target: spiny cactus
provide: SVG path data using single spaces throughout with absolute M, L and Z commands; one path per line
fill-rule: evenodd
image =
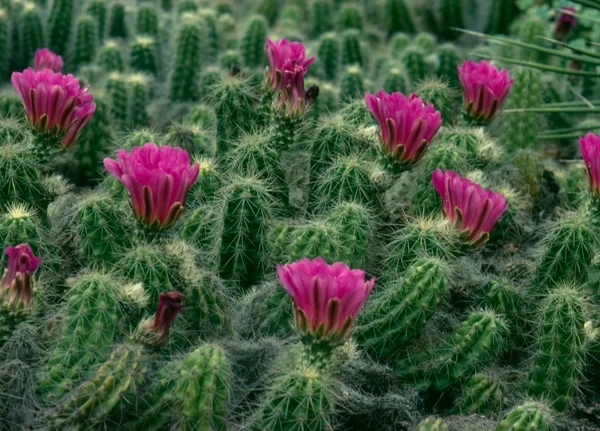
M 91 17 L 85 16 L 80 18 L 77 25 L 75 49 L 73 62 L 76 67 L 80 67 L 92 63 L 95 57 L 97 42 L 97 35 L 96 21 Z
M 344 32 L 342 38 L 342 46 L 341 55 L 342 65 L 346 66 L 351 65 L 356 65 L 362 68 L 365 63 L 363 58 L 360 40 L 360 31 L 353 29 Z
M 155 38 L 159 36 L 159 15 L 157 11 L 153 6 L 149 5 L 144 5 L 139 8 L 137 13 L 136 28 L 136 35 L 143 35 Z
M 453 115 L 455 110 L 455 94 L 453 91 L 445 81 L 435 78 L 430 78 L 421 82 L 417 91 L 417 93 L 425 103 L 433 104 L 438 111 L 442 114 L 443 121 L 448 125 L 452 124 L 455 115 Z
M 337 77 L 341 54 L 341 50 L 338 37 L 332 33 L 327 33 L 321 38 L 318 53 L 318 62 L 325 78 L 331 81 Z
M 44 192 L 39 173 L 39 166 L 28 150 L 27 146 L 20 142 L 4 144 L 0 153 L 0 202 L 3 206 L 15 202 L 28 203 L 40 209 L 45 209 L 46 205 L 42 199 Z
M 206 36 L 201 26 L 201 22 L 193 15 L 185 14 L 181 19 L 181 23 L 178 32 L 176 57 L 173 72 L 171 78 L 171 88 L 170 97 L 172 101 L 196 101 L 200 99 L 199 76 L 201 69 L 201 61 L 200 54 L 202 47 L 206 42 Z
M 124 76 L 114 71 L 109 77 L 106 84 L 106 90 L 109 97 L 111 107 L 110 112 L 113 122 L 123 130 L 129 125 L 129 94 L 126 81 L 125 81 Z
M 213 200 L 223 183 L 223 178 L 221 173 L 218 169 L 213 159 L 207 158 L 197 158 L 195 161 L 200 165 L 200 171 L 196 186 L 192 189 L 190 199 L 192 200 L 191 207 L 194 208 L 200 205 L 205 204 Z
M 107 72 L 123 72 L 124 68 L 123 57 L 119 46 L 116 42 L 112 41 L 107 41 L 102 48 L 99 53 L 97 62 L 99 66 Z
M 451 44 L 445 44 L 438 47 L 438 61 L 439 59 L 437 75 L 448 80 L 450 86 L 454 88 L 459 88 L 460 84 L 457 67 L 456 66 L 459 62 L 461 57 L 458 48 Z
M 25 7 L 22 24 L 22 47 L 24 60 L 28 65 L 32 62 L 36 50 L 44 47 L 44 29 L 42 25 L 42 20 L 39 8 L 31 3 L 27 3 Z
M 96 25 L 98 38 L 98 42 L 103 43 L 105 37 L 105 33 L 107 12 L 107 8 L 105 0 L 90 0 L 87 10 L 87 13 L 95 19 Z
M 393 67 L 395 68 L 390 68 L 385 76 L 384 81 L 382 86 L 383 90 L 389 93 L 397 92 L 406 93 L 408 88 L 406 72 L 399 67 Z
M 364 84 L 363 71 L 359 67 L 355 66 L 350 66 L 345 69 L 341 78 L 340 86 L 341 86 L 342 93 L 346 99 L 346 100 L 350 101 L 350 100 L 362 97 L 364 94 Z
M 162 138 L 160 142 L 173 146 L 177 146 L 186 150 L 191 157 L 214 157 L 216 153 L 216 138 L 213 132 L 204 130 L 196 126 L 189 126 L 177 123 L 173 123 Z
M 108 25 L 108 37 L 113 38 L 118 38 L 127 39 L 129 35 L 129 31 L 127 22 L 126 17 L 126 12 L 125 5 L 121 3 L 113 3 L 110 10 L 110 15 Z
M 226 332 L 230 324 L 230 311 L 225 283 L 218 277 L 206 271 L 190 271 L 184 276 L 185 282 L 185 297 L 186 305 L 184 308 L 183 315 L 186 320 L 194 329 L 207 336 L 212 336 L 220 332 Z
M 546 405 L 536 402 L 528 401 L 522 404 L 517 406 L 510 411 L 501 423 L 497 426 L 496 431 L 528 431 L 532 429 L 542 431 L 551 431 L 555 429 L 555 421 L 552 413 Z
M 363 27 L 363 15 L 361 10 L 354 4 L 349 4 L 347 5 L 343 5 L 338 12 L 337 25 L 338 31 L 342 31 L 350 29 L 356 29 L 362 31 Z
M 314 0 L 311 5 L 311 12 L 310 19 L 312 31 L 312 35 L 315 37 L 319 36 L 330 29 L 332 24 L 333 9 L 331 0 Z
M 9 33 L 8 14 L 5 9 L 0 9 L 0 71 L 0 76 L 6 78 L 9 60 L 8 43 Z
M 11 246 L 16 246 L 23 243 L 27 243 L 36 255 L 39 255 L 42 237 L 44 230 L 43 226 L 38 218 L 34 209 L 27 205 L 19 204 L 11 204 L 0 217 L 0 242 L 2 249 Z M 7 256 L 3 253 L 0 262 L 0 267 L 5 267 L 7 262 Z
M 265 39 L 267 35 L 267 24 L 264 18 L 256 16 L 251 18 L 246 29 L 243 37 L 241 40 L 240 50 L 246 66 L 253 68 L 263 66 L 266 60 L 264 45 L 265 47 Z
M 357 323 L 356 336 L 359 345 L 376 358 L 389 359 L 395 354 L 422 329 L 437 310 L 441 300 L 446 291 L 449 275 L 447 266 L 444 262 L 434 258 L 420 258 L 412 263 L 405 273 L 402 280 L 396 280 L 384 291 L 369 302 L 366 308 L 361 314 Z
M 385 9 L 388 25 L 388 36 L 391 36 L 398 32 L 402 32 L 411 34 L 415 32 L 415 27 L 411 16 L 404 0 L 386 0 Z
M 128 118 L 132 127 L 142 127 L 147 126 L 149 122 L 149 118 L 146 107 L 148 105 L 149 93 L 150 93 L 148 80 L 146 76 L 139 74 L 127 76 L 128 91 L 130 95 L 129 114 Z
M 441 0 L 439 5 L 440 9 L 440 22 L 441 26 L 440 33 L 441 37 L 451 41 L 457 39 L 460 35 L 460 33 L 452 28 L 460 28 L 458 29 L 465 28 L 463 16 L 463 2 L 459 0 Z
M 490 311 L 482 311 L 471 314 L 454 335 L 439 346 L 419 354 L 411 355 L 406 359 L 397 363 L 396 369 L 403 380 L 412 380 L 421 388 L 430 388 L 442 390 L 456 382 L 469 377 L 478 371 L 499 353 L 503 345 L 505 333 L 505 324 L 502 318 Z
M 427 66 L 425 60 L 425 53 L 420 48 L 415 46 L 411 46 L 405 50 L 402 54 L 402 61 L 408 76 L 412 83 L 416 83 L 425 78 L 427 71 Z
M 503 406 L 506 391 L 506 387 L 495 378 L 490 378 L 484 374 L 479 373 L 474 375 L 462 385 L 460 397 L 454 403 L 453 412 L 460 414 L 472 414 L 484 412 L 490 410 L 497 410 Z
M 48 27 L 48 36 L 49 48 L 60 55 L 64 55 L 67 54 L 68 43 L 71 37 L 72 25 L 74 14 L 74 0 L 58 0 L 53 3 L 50 12 Z
M 158 55 L 158 47 L 154 39 L 147 37 L 138 37 L 133 43 L 131 47 L 130 62 L 132 69 L 139 72 L 153 75 L 157 75 L 159 70 Z
M 177 398 L 181 403 L 181 412 L 184 418 L 181 430 L 226 430 L 226 406 L 229 396 L 230 389 L 231 371 L 230 365 L 223 351 L 219 347 L 203 346 L 186 356 L 175 389 Z
M 584 325 L 587 320 L 587 313 L 585 299 L 575 286 L 564 284 L 557 287 L 545 297 L 540 305 L 539 324 L 539 331 L 537 337 L 537 344 L 529 377 L 529 394 L 540 399 L 547 400 L 556 411 L 564 411 L 569 409 L 573 402 L 575 397 L 580 393 L 583 382 L 583 372 L 585 352 L 585 340 Z
M 433 417 L 428 417 L 419 423 L 416 429 L 418 431 L 448 431 L 449 429 L 442 419 L 437 418 Z

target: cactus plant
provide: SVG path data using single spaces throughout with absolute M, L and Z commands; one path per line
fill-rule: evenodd
M 496 429 L 498 431 L 525 431 L 533 429 L 543 431 L 550 431 L 554 429 L 555 422 L 552 414 L 549 408 L 545 405 L 537 402 L 527 401 L 522 404 L 517 406 L 510 411 Z
M 95 57 L 96 48 L 97 44 L 96 37 L 97 32 L 95 20 L 91 17 L 85 17 L 80 18 L 77 25 L 75 49 L 73 63 L 78 67 L 92 63 Z

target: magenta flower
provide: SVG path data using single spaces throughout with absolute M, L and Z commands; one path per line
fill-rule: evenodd
M 122 149 L 118 151 L 116 161 L 109 158 L 104 158 L 104 165 L 106 170 L 120 181 L 130 191 L 132 207 L 137 217 L 150 226 L 169 227 L 182 215 L 188 192 L 197 179 L 199 172 L 199 165 L 195 164 L 191 167 L 188 152 L 178 147 L 164 146 L 160 147 L 153 143 L 147 143 L 140 147 L 134 147 L 130 153 Z
M 291 296 L 295 305 L 297 326 L 303 333 L 321 337 L 329 337 L 335 341 L 342 341 L 348 333 L 355 318 L 362 306 L 366 301 L 375 283 L 375 278 L 365 282 L 365 272 L 357 269 L 352 270 L 345 264 L 340 262 L 329 265 L 320 257 L 313 260 L 307 258 L 290 264 L 277 266 L 278 276 L 284 288 Z
M 297 42 L 291 42 L 285 38 L 275 42 L 268 37 L 266 47 L 270 63 L 269 70 L 269 84 L 272 89 L 279 92 L 279 102 L 280 106 L 284 106 L 289 112 L 296 112 L 303 109 L 306 105 L 304 82 L 304 78 L 311 64 L 315 61 L 315 57 L 306 58 L 306 52 L 304 44 Z
M 167 340 L 170 328 L 173 321 L 177 314 L 183 309 L 182 299 L 183 295 L 179 292 L 170 292 L 166 293 L 164 292 L 160 294 L 157 312 L 151 328 L 157 335 L 156 343 L 160 344 Z
M 78 80 L 72 75 L 64 75 L 48 69 L 38 71 L 28 68 L 23 73 L 13 72 L 12 77 L 12 83 L 22 99 L 29 122 L 40 132 L 53 134 L 61 137 L 63 147 L 69 147 L 74 143 L 78 134 L 95 112 L 96 106 L 93 102 L 93 96 L 88 91 L 87 87 L 81 88 Z
M 35 256 L 29 245 L 25 243 L 13 247 L 10 246 L 5 249 L 5 253 L 8 257 L 8 264 L 0 284 L 0 300 L 11 309 L 21 308 L 28 308 L 32 298 L 33 292 L 33 287 L 31 278 L 33 274 L 41 264 L 41 258 Z
M 578 28 L 578 21 L 575 15 L 576 11 L 575 7 L 570 6 L 566 8 L 566 6 L 562 8 L 561 13 L 556 20 L 553 31 L 556 38 L 561 40 L 567 38 L 572 28 Z
M 475 62 L 471 60 L 466 60 L 463 65 L 458 67 L 459 77 L 463 88 L 465 103 L 465 113 L 471 120 L 483 124 L 489 124 L 494 118 L 509 93 L 514 81 L 509 75 L 507 70 L 504 69 L 500 71 L 493 65 L 486 61 Z
M 38 71 L 45 69 L 49 69 L 53 71 L 58 73 L 62 72 L 64 64 L 63 60 L 61 56 L 51 51 L 47 48 L 45 48 L 36 50 L 35 55 L 35 70 Z
M 408 97 L 399 92 L 389 94 L 381 89 L 376 96 L 367 92 L 365 99 L 367 106 L 379 123 L 381 139 L 387 151 L 393 155 L 399 163 L 413 165 L 420 161 L 431 141 L 440 128 L 442 121 L 441 114 L 435 109 L 434 105 L 424 103 L 416 94 L 412 94 Z
M 600 198 L 600 136 L 591 133 L 587 133 L 584 137 L 581 137 L 579 141 L 580 149 L 586 168 L 589 189 L 591 194 L 597 198 Z
M 432 175 L 433 184 L 443 201 L 443 208 L 447 218 L 455 224 L 475 247 L 482 247 L 489 238 L 489 233 L 508 207 L 507 201 L 503 194 L 485 189 L 478 184 L 460 176 L 456 172 L 449 170 L 444 172 L 437 168 Z

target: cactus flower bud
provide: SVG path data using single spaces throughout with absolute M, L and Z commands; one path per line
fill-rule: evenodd
M 396 161 L 401 164 L 414 165 L 420 161 L 431 141 L 441 127 L 442 120 L 440 112 L 435 109 L 434 105 L 424 103 L 418 95 L 412 94 L 408 97 L 400 92 L 389 94 L 382 90 L 375 95 L 367 93 L 365 98 L 367 107 L 379 122 L 380 136 L 387 152 L 393 155 Z
M 600 136 L 593 133 L 589 133 L 579 139 L 579 143 L 582 156 L 585 163 L 588 183 L 590 193 L 596 198 L 600 198 Z
M 33 287 L 31 277 L 40 265 L 41 261 L 41 257 L 36 257 L 28 244 L 24 243 L 13 247 L 12 246 L 5 248 L 5 253 L 8 257 L 8 264 L 0 284 L 0 300 L 11 309 L 28 308 L 32 298 L 33 292 Z
M 197 179 L 199 172 L 199 164 L 190 165 L 190 159 L 188 153 L 179 147 L 159 146 L 153 143 L 147 143 L 140 147 L 134 147 L 130 153 L 121 148 L 117 153 L 117 160 L 105 158 L 104 163 L 105 169 L 122 183 L 130 192 L 132 207 L 137 217 L 149 226 L 157 226 L 161 228 L 169 228 L 176 222 L 183 213 L 188 192 Z
M 279 92 L 278 102 L 280 107 L 285 109 L 289 113 L 302 112 L 308 104 L 305 96 L 304 79 L 310 65 L 315 61 L 315 57 L 306 58 L 306 50 L 304 44 L 297 42 L 291 42 L 285 38 L 275 42 L 268 37 L 266 47 L 270 63 L 269 70 L 269 86 L 275 91 Z
M 312 339 L 327 339 L 334 342 L 344 341 L 350 330 L 353 322 L 362 306 L 366 301 L 375 283 L 375 278 L 365 281 L 365 272 L 358 269 L 350 269 L 346 264 L 339 262 L 329 265 L 320 257 L 313 260 L 307 258 L 293 263 L 277 267 L 278 276 L 284 288 L 291 296 L 295 305 L 295 312 L 297 325 L 300 331 Z
M 566 6 L 561 9 L 561 12 L 557 19 L 556 19 L 553 31 L 554 35 L 557 39 L 563 40 L 568 38 L 571 29 L 578 27 L 578 21 L 575 15 L 574 15 L 576 11 L 575 7 L 570 6 L 568 7 Z
M 26 112 L 26 116 L 33 127 L 39 132 L 61 138 L 63 147 L 69 147 L 75 142 L 78 134 L 95 112 L 96 106 L 93 102 L 93 97 L 87 87 L 81 88 L 78 80 L 72 75 L 66 75 L 47 69 L 38 71 L 28 68 L 21 73 L 13 72 L 11 79 L 14 87 L 22 99 Z
M 507 69 L 499 70 L 493 65 L 486 61 L 475 62 L 471 60 L 467 60 L 460 66 L 458 66 L 459 78 L 462 84 L 464 94 L 465 114 L 470 120 L 482 124 L 488 124 L 493 120 L 504 101 L 508 95 L 514 82 L 509 75 Z
M 164 292 L 160 294 L 158 308 L 151 329 L 157 333 L 157 343 L 161 343 L 167 340 L 170 328 L 173 321 L 177 314 L 182 311 L 183 307 L 182 302 L 182 294 L 179 292 L 170 292 L 166 293 Z
M 436 169 L 432 175 L 433 184 L 443 201 L 443 208 L 447 218 L 456 225 L 459 230 L 465 235 L 473 246 L 480 247 L 486 243 L 489 237 L 489 233 L 508 207 L 507 201 L 503 194 L 485 189 L 478 184 L 460 176 L 456 172 L 449 170 L 444 172 L 440 169 Z
M 38 71 L 45 69 L 49 69 L 53 71 L 58 73 L 62 72 L 64 64 L 63 60 L 61 56 L 51 51 L 47 48 L 45 48 L 36 50 L 35 55 L 35 70 Z

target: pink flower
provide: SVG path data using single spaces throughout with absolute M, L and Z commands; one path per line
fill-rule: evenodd
M 79 132 L 94 114 L 96 106 L 93 102 L 93 96 L 88 91 L 87 87 L 81 88 L 78 80 L 72 75 L 64 75 L 48 69 L 38 71 L 28 68 L 22 73 L 14 72 L 11 79 L 14 87 L 21 97 L 24 104 L 29 122 L 40 132 L 60 135 L 64 147 L 69 147 L 74 143 Z
M 482 247 L 489 237 L 489 233 L 508 207 L 506 199 L 503 194 L 485 189 L 478 184 L 460 176 L 456 172 L 449 170 L 444 172 L 437 168 L 432 175 L 433 185 L 442 198 L 444 206 L 444 211 L 448 219 L 454 223 L 462 232 L 468 236 L 468 240 L 476 247 Z
M 284 106 L 289 111 L 295 111 L 303 109 L 306 104 L 304 84 L 304 78 L 311 64 L 315 61 L 315 57 L 306 58 L 306 52 L 304 44 L 297 42 L 291 42 L 285 38 L 275 42 L 268 37 L 266 47 L 270 63 L 269 71 L 270 79 L 269 84 L 272 89 L 279 92 L 279 103 Z
M 431 141 L 440 128 L 442 123 L 441 114 L 435 109 L 434 105 L 424 103 L 416 94 L 412 94 L 408 97 L 399 92 L 389 94 L 381 89 L 376 96 L 367 92 L 365 99 L 367 106 L 379 123 L 381 139 L 388 152 L 392 153 L 399 162 L 413 165 L 420 161 Z
M 466 60 L 463 65 L 458 67 L 459 77 L 463 87 L 466 115 L 472 120 L 484 124 L 490 123 L 494 118 L 509 93 L 514 81 L 509 75 L 507 70 L 504 69 L 500 71 L 493 65 L 486 61 L 475 62 L 471 60 Z
M 104 158 L 104 165 L 106 170 L 120 181 L 130 192 L 132 206 L 136 216 L 150 226 L 157 225 L 163 228 L 170 227 L 182 215 L 188 192 L 197 179 L 199 172 L 199 165 L 195 164 L 191 167 L 188 152 L 178 147 L 163 146 L 159 147 L 153 143 L 147 143 L 140 147 L 134 147 L 130 153 L 122 149 L 118 150 L 116 161 L 109 158 Z
M 182 300 L 183 295 L 179 292 L 170 292 L 166 293 L 164 292 L 160 294 L 157 312 L 151 328 L 158 336 L 156 340 L 159 344 L 167 340 L 170 328 L 173 321 L 177 314 L 183 309 Z
M 581 137 L 579 141 L 580 149 L 584 162 L 585 162 L 589 188 L 590 191 L 595 197 L 600 198 L 600 136 L 592 133 L 588 133 L 583 137 Z
M 49 69 L 53 71 L 58 73 L 62 72 L 64 64 L 63 60 L 61 56 L 51 51 L 47 48 L 45 48 L 36 50 L 35 55 L 35 70 L 38 71 L 45 69 Z
M 41 264 L 41 258 L 35 256 L 29 245 L 25 243 L 13 247 L 10 246 L 5 249 L 5 253 L 8 257 L 8 264 L 0 284 L 0 300 L 11 309 L 15 309 L 21 307 L 28 308 L 32 298 L 33 291 L 33 287 L 31 278 L 33 274 Z
M 568 36 L 572 28 L 578 28 L 578 21 L 575 15 L 576 11 L 575 7 L 568 7 L 564 6 L 562 9 L 561 13 L 555 22 L 554 31 L 553 29 L 554 34 L 557 39 L 566 39 Z
M 366 301 L 375 283 L 375 278 L 365 282 L 365 272 L 357 269 L 352 270 L 345 264 L 340 262 L 329 265 L 320 257 L 313 260 L 307 258 L 290 264 L 277 266 L 278 276 L 284 288 L 291 296 L 295 305 L 297 325 L 302 332 L 321 337 L 332 336 L 333 340 L 341 341 L 348 333 L 355 318 L 362 306 Z

